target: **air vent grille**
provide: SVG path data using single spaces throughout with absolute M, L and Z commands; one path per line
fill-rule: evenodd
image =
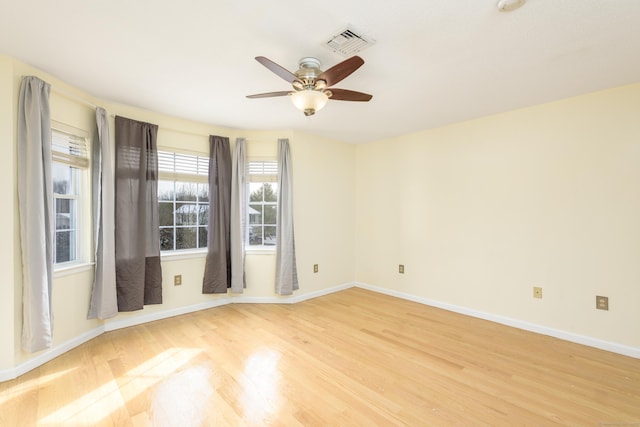
M 375 43 L 375 40 L 360 34 L 351 28 L 347 28 L 342 31 L 334 35 L 329 41 L 325 43 L 325 46 L 333 51 L 342 55 L 348 57 L 358 53 L 369 46 Z

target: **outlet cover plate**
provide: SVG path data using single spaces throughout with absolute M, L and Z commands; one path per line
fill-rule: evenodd
M 400 274 L 404 274 L 405 270 L 404 272 L 404 266 L 403 264 L 399 264 L 399 272 Z
M 182 284 L 182 275 L 174 275 L 174 286 L 181 286 Z
M 604 310 L 608 310 L 609 306 L 608 297 L 604 296 L 596 296 L 596 309 Z
M 540 287 L 533 287 L 533 297 L 535 298 L 542 299 L 542 288 Z
M 314 264 L 313 267 L 313 271 L 314 273 L 318 273 L 319 269 L 319 268 L 318 264 Z

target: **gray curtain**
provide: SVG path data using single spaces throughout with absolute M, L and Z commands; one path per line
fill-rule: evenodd
M 115 142 L 116 152 L 115 175 L 115 253 L 117 296 L 118 311 L 132 311 L 142 309 L 145 304 L 162 304 L 162 275 L 160 263 L 159 230 L 159 210 L 157 197 L 158 177 L 157 136 L 158 126 L 117 116 L 115 120 Z
M 92 179 L 93 187 L 94 239 L 95 272 L 88 318 L 106 319 L 116 316 L 118 311 L 116 285 L 115 249 L 114 198 L 113 173 L 111 166 L 111 158 L 109 124 L 106 110 L 98 106 L 96 110 L 96 120 L 98 136 L 93 143 L 93 175 Z
M 233 153 L 232 168 L 231 203 L 230 214 L 231 262 L 231 291 L 235 293 L 242 293 L 246 285 L 244 271 L 244 249 L 245 237 L 244 232 L 245 228 L 246 206 L 246 177 L 245 173 L 246 167 L 246 142 L 244 138 L 237 138 Z
M 52 176 L 51 132 L 50 108 L 49 103 L 50 85 L 36 77 L 27 76 L 22 79 L 19 96 L 18 115 L 18 189 L 23 275 L 23 307 L 22 348 L 29 352 L 35 352 L 51 346 L 53 321 L 52 310 L 52 284 L 54 249 L 54 202 Z
M 280 295 L 290 295 L 299 288 L 296 263 L 294 231 L 293 215 L 292 182 L 292 166 L 288 139 L 278 139 L 278 195 L 277 224 L 276 269 L 275 292 Z
M 207 252 L 202 292 L 206 294 L 215 293 L 226 293 L 231 284 L 230 233 L 231 176 L 231 161 L 229 137 L 210 136 L 209 181 L 209 207 Z

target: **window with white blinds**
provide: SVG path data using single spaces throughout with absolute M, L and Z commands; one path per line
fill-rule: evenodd
M 67 133 L 59 130 L 53 129 L 52 132 L 52 153 L 53 161 L 78 168 L 88 168 L 89 164 L 88 148 L 87 139 L 83 137 Z
M 277 182 L 278 178 L 277 173 L 278 173 L 277 162 L 275 161 L 249 161 L 247 164 L 247 174 L 249 182 Z
M 55 265 L 81 262 L 82 254 L 80 246 L 82 229 L 82 211 L 84 190 L 83 185 L 83 177 L 89 167 L 88 143 L 87 138 L 57 129 L 52 129 L 52 170 L 55 212 Z
M 174 251 L 207 248 L 209 197 L 208 173 L 209 163 L 209 158 L 204 156 L 164 151 L 158 151 L 159 181 L 158 185 L 159 217 L 159 227 L 161 251 Z
M 209 158 L 192 154 L 187 154 L 163 151 L 158 151 L 158 163 L 160 179 L 183 181 L 187 181 L 208 182 L 208 178 Z
M 248 193 L 248 200 L 246 224 L 247 224 L 247 246 L 256 248 L 263 247 L 275 247 L 276 243 L 276 225 L 277 203 L 278 181 L 278 166 L 276 161 L 248 161 L 246 170 Z

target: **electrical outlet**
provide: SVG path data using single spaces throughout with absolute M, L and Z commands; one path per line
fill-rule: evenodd
M 596 309 L 604 310 L 608 310 L 609 306 L 608 297 L 604 296 L 596 296 Z
M 318 264 L 314 264 L 313 267 L 313 271 L 314 273 L 318 273 L 319 269 Z
M 399 272 L 400 274 L 404 274 L 405 270 L 404 272 L 404 266 L 403 264 L 399 264 Z
M 181 286 L 182 284 L 182 275 L 174 275 L 174 286 Z
M 540 287 L 533 287 L 533 297 L 535 298 L 542 299 L 542 288 Z

